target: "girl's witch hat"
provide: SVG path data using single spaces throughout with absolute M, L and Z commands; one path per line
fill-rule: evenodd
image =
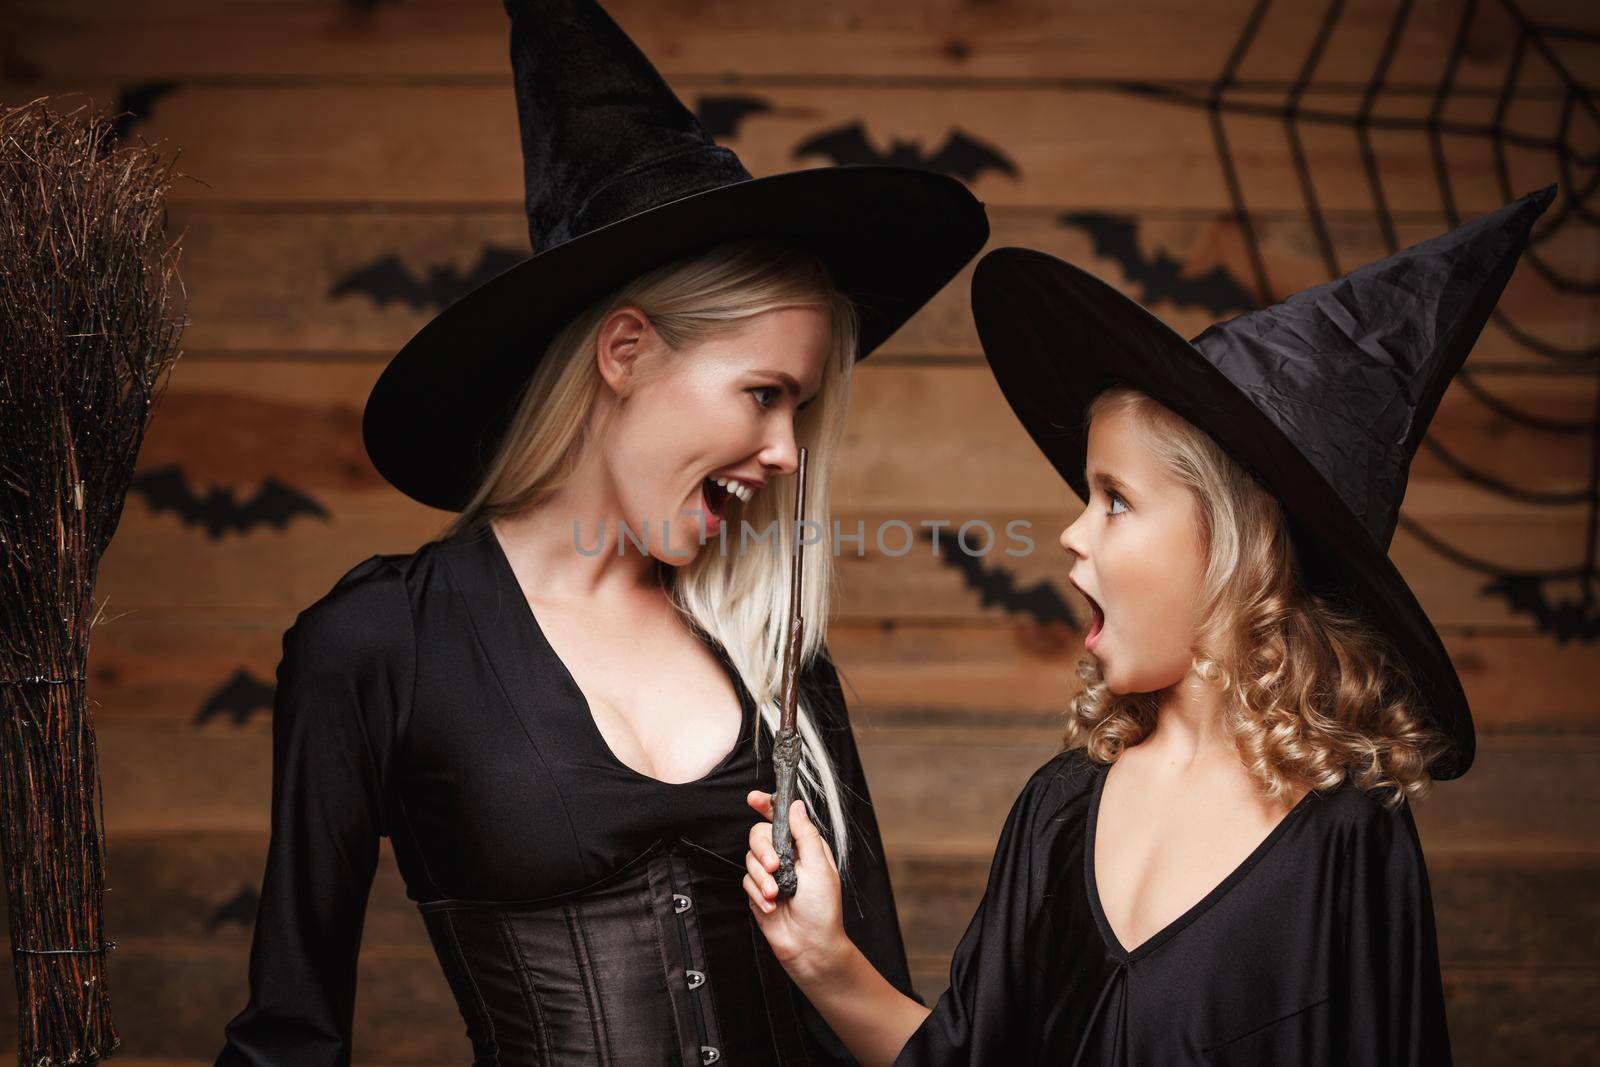
M 1429 770 L 1438 779 L 1456 778 L 1469 768 L 1476 747 L 1470 709 L 1450 659 L 1431 623 L 1387 554 L 1415 452 L 1449 381 L 1466 359 L 1527 243 L 1532 225 L 1556 195 L 1553 184 L 1472 222 L 1264 308 L 1215 324 L 1188 342 L 1146 309 L 1078 267 L 1036 250 L 1003 247 L 987 254 L 974 269 L 972 307 L 983 347 L 1000 387 L 1030 435 L 1077 494 L 1087 500 L 1085 410 L 1096 394 L 1122 382 L 1148 394 L 1212 436 L 1280 500 L 1290 525 L 1309 588 L 1356 602 L 1370 622 L 1389 635 L 1418 679 L 1429 713 L 1453 745 Z

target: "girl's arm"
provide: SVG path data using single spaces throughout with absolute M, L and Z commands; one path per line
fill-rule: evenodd
M 899 991 L 878 972 L 845 933 L 842 917 L 840 882 L 830 849 L 808 816 L 803 801 L 793 801 L 790 816 L 799 889 L 791 899 L 779 902 L 773 873 L 779 864 L 771 842 L 772 794 L 752 790 L 746 801 L 766 820 L 752 826 L 744 887 L 758 922 L 775 955 L 810 1002 L 864 1067 L 889 1067 L 930 1011 Z

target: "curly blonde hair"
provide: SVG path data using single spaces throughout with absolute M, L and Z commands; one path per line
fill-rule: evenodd
M 1285 802 L 1303 786 L 1318 790 L 1335 788 L 1347 777 L 1391 806 L 1427 795 L 1431 782 L 1427 769 L 1448 743 L 1425 716 L 1417 684 L 1389 639 L 1349 606 L 1311 592 L 1303 583 L 1287 523 L 1278 501 L 1208 435 L 1157 401 L 1126 385 L 1115 385 L 1098 395 L 1085 413 L 1086 426 L 1098 415 L 1126 411 L 1147 434 L 1145 440 L 1160 465 L 1194 495 L 1206 558 L 1193 649 L 1195 675 L 1225 691 L 1224 729 L 1244 764 L 1270 801 Z M 1083 749 L 1092 760 L 1107 764 L 1154 732 L 1159 693 L 1115 694 L 1108 689 L 1097 661 L 1091 654 L 1076 665 L 1081 688 L 1068 704 L 1064 748 Z

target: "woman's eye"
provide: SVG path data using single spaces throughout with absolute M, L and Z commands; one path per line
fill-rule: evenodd
M 778 387 L 757 387 L 749 391 L 754 394 L 761 394 L 765 393 L 774 394 L 781 392 Z M 770 407 L 772 402 L 771 400 L 764 400 L 758 395 L 757 402 L 764 409 Z
M 1119 495 L 1112 491 L 1107 490 L 1107 495 L 1110 500 L 1112 505 L 1111 509 L 1106 513 L 1109 515 L 1114 515 L 1122 513 L 1127 510 L 1126 504 Z

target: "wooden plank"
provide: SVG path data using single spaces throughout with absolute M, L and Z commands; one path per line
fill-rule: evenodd
M 1428 866 L 1445 964 L 1575 966 L 1591 965 L 1600 953 L 1600 854 L 1482 853 L 1429 848 Z M 110 841 L 105 922 L 114 939 L 174 945 L 177 952 L 210 951 L 219 946 L 249 946 L 268 837 L 261 831 L 123 832 Z M 950 953 L 966 928 L 986 885 L 994 843 L 949 846 L 915 842 L 897 844 L 885 852 L 910 954 Z M 425 928 L 403 885 L 386 838 L 363 924 L 362 946 L 387 953 L 403 949 L 425 957 L 430 950 Z
M 123 530 L 103 560 L 96 592 L 115 611 L 251 609 L 292 614 L 324 595 L 338 576 L 375 551 L 409 552 L 436 533 L 439 524 L 414 505 L 396 503 L 392 494 L 379 491 L 358 494 L 314 493 L 314 498 L 334 516 L 327 522 L 298 518 L 289 528 L 213 541 L 169 514 L 149 512 L 143 499 L 129 500 L 122 521 Z M 1054 539 L 1076 510 L 957 511 L 914 508 L 862 511 L 843 506 L 835 511 L 841 537 L 833 543 L 843 592 L 835 606 L 835 619 L 949 621 L 989 618 L 1039 621 L 1038 608 L 1020 593 L 1043 581 L 1073 605 L 1065 575 L 1069 563 Z M 1458 548 L 1512 567 L 1565 566 L 1582 555 L 1584 528 L 1581 515 L 1561 511 L 1537 521 L 1516 515 L 1432 514 L 1418 509 L 1409 513 Z M 1484 594 L 1487 578 L 1441 556 L 1403 531 L 1392 546 L 1393 558 L 1438 626 L 1533 631 L 1534 616 L 1514 610 L 1504 597 Z M 947 523 L 940 544 L 948 546 L 950 532 L 966 524 L 987 523 L 999 546 L 986 555 L 978 555 L 982 526 L 968 525 L 975 554 L 934 552 L 929 539 L 909 540 L 939 522 Z M 964 574 L 954 563 L 982 567 L 996 585 L 986 605 L 981 580 Z M 843 540 L 860 532 L 865 540 L 859 545 Z M 1006 537 L 1011 523 L 1013 532 L 1033 542 Z M 1004 558 L 1010 545 L 1024 555 Z M 1007 574 L 1014 593 L 1003 592 Z M 728 551 L 739 550 L 736 536 Z
M 1453 1062 L 1461 1067 L 1494 1067 L 1515 1063 L 1590 1063 L 1600 1032 L 1593 1020 L 1600 1016 L 1600 977 L 1593 968 L 1572 969 L 1448 968 L 1443 973 Z M 921 957 L 911 960 L 913 984 L 931 1005 L 948 986 L 949 960 L 944 957 Z
M 1057 730 L 985 730 L 969 728 L 865 729 L 859 735 L 861 757 L 886 837 L 896 844 L 935 841 L 942 845 L 992 843 L 1021 786 L 1058 748 Z M 1591 734 L 1483 737 L 1473 771 L 1460 780 L 1437 784 L 1435 797 L 1418 806 L 1418 821 L 1428 848 L 1586 852 L 1600 848 L 1594 820 L 1600 805 L 1600 746 Z M 117 726 L 102 724 L 98 737 L 108 833 L 267 829 L 272 743 L 262 731 L 195 730 L 185 726 Z M 1506 805 L 1505 796 L 1518 795 L 1518 805 Z
M 247 1003 L 247 943 L 219 944 L 208 949 L 126 940 L 110 954 L 107 981 L 124 1051 L 131 1057 L 158 1059 L 214 1059 L 223 1046 L 223 1027 Z M 407 950 L 391 952 L 363 951 L 359 965 L 353 1038 L 354 1062 L 405 1065 L 460 1063 L 471 1055 L 460 1014 L 430 947 L 425 954 Z M 16 990 L 13 982 L 0 983 L 0 1048 L 16 1048 Z
M 1246 0 L 1222 0 L 1201 8 L 1165 0 L 1055 4 L 1042 0 L 976 6 L 956 0 L 828 1 L 795 6 L 777 2 L 616 0 L 607 10 L 665 73 L 740 76 L 929 78 L 1211 80 L 1220 70 L 1253 6 Z M 216 5 L 195 1 L 61 4 L 34 0 L 15 5 L 20 15 L 7 66 L 47 78 L 113 77 L 123 80 L 234 78 L 357 78 L 493 76 L 505 69 L 506 19 L 498 6 L 443 0 L 368 8 L 307 2 Z M 1293 81 L 1318 30 L 1323 10 L 1314 5 L 1272 5 L 1238 73 L 1242 80 Z M 1365 83 L 1383 46 L 1394 8 L 1376 0 L 1348 3 L 1315 74 L 1314 85 Z M 1415 5 L 1394 58 L 1389 83 L 1395 89 L 1430 90 L 1440 76 L 1461 15 L 1455 5 L 1433 0 Z M 1457 81 L 1462 88 L 1497 89 L 1505 73 L 1515 26 L 1499 5 L 1481 5 L 1474 19 Z M 1554 0 L 1518 4 L 1532 20 L 1594 30 L 1590 9 Z M 1546 66 L 1532 61 L 1519 85 L 1548 89 L 1556 80 Z M 1578 41 L 1553 41 L 1575 63 L 1587 54 Z
M 169 195 L 173 204 L 383 204 L 516 205 L 523 197 L 523 175 L 514 99 L 506 87 L 446 82 L 424 85 L 206 84 L 180 87 L 161 99 L 137 130 L 144 138 L 182 149 L 182 170 L 201 181 L 178 183 Z M 894 140 L 915 141 L 930 154 L 958 129 L 1004 156 L 1007 166 L 981 166 L 965 177 L 976 196 L 994 205 L 1224 211 L 1231 205 L 1205 111 L 1154 97 L 1102 89 L 834 87 L 741 83 L 741 90 L 770 99 L 772 110 L 747 117 L 729 143 L 754 175 L 865 158 L 795 154 L 803 142 L 846 125 L 863 122 L 874 159 Z M 1351 119 L 1360 101 L 1347 93 L 1322 91 L 1304 96 L 1307 111 L 1343 117 L 1307 125 L 1302 142 L 1321 205 L 1330 211 L 1372 212 L 1373 199 Z M 1291 144 L 1279 117 L 1230 112 L 1224 121 L 1231 150 L 1243 162 L 1247 204 L 1256 211 L 1303 210 Z M 1428 137 L 1416 131 L 1384 134 L 1381 161 L 1387 205 L 1396 212 L 1434 212 L 1441 204 Z M 1453 135 L 1449 155 L 1454 195 L 1461 210 L 1476 215 L 1509 200 L 1500 187 L 1496 157 L 1487 138 Z M 82 93 L 102 108 L 117 100 L 118 86 L 102 83 L 0 84 L 0 101 L 15 103 L 43 94 Z M 1554 158 L 1533 149 L 1508 150 L 1513 196 L 1544 184 L 1558 174 Z M 1560 127 L 1561 101 L 1540 97 L 1519 100 L 1515 128 L 1538 135 Z M 1486 126 L 1494 119 L 1494 97 L 1457 100 L 1451 118 L 1464 126 Z M 1420 96 L 1394 105 L 1413 120 L 1424 116 L 1429 102 Z M 686 96 L 706 86 L 679 80 L 673 87 Z
M 1433 795 L 1415 808 L 1422 841 L 1429 854 L 1439 850 L 1505 852 L 1593 853 L 1600 844 L 1594 816 L 1600 802 L 1588 777 L 1600 768 L 1600 748 L 1580 736 L 1523 737 L 1482 737 L 1473 770 L 1456 781 L 1436 783 Z M 1012 736 L 998 737 L 973 730 L 945 729 L 877 735 L 868 731 L 861 740 L 862 759 L 886 839 L 896 845 L 937 840 L 941 845 L 993 842 L 1015 797 L 1030 775 L 1058 749 L 1054 733 L 1043 733 L 1033 742 Z M 1508 796 L 1519 798 L 1515 806 L 1505 803 Z
M 1061 625 L 1039 626 L 989 610 L 959 622 L 908 618 L 842 619 L 830 626 L 828 640 L 841 672 L 854 720 L 878 730 L 945 726 L 983 729 L 1054 730 L 1074 685 L 1073 666 L 1082 653 L 1080 631 Z M 96 628 L 90 658 L 89 699 L 95 702 L 97 723 L 228 732 L 268 730 L 282 632 L 293 620 L 292 610 L 268 614 L 160 608 L 126 614 Z M 1560 644 L 1540 633 L 1452 633 L 1445 640 L 1463 680 L 1480 732 L 1590 731 L 1595 728 L 1593 649 L 1578 642 Z
M 455 210 L 420 207 L 378 211 L 291 208 L 264 213 L 175 208 L 168 233 L 181 236 L 190 325 L 185 334 L 186 360 L 334 357 L 384 362 L 445 305 L 529 253 L 526 221 L 520 209 Z M 1071 212 L 994 207 L 989 247 L 1034 247 L 1087 268 L 1150 308 L 1186 338 L 1256 303 L 1253 271 L 1238 227 L 1216 213 L 1195 215 L 1153 210 L 1127 216 L 1097 210 L 1076 221 L 1065 221 Z M 1498 306 L 1503 316 L 1546 343 L 1574 350 L 1596 342 L 1592 299 L 1560 294 L 1527 263 L 1514 276 Z M 970 265 L 864 365 L 870 369 L 888 357 L 981 357 L 981 347 L 970 315 Z M 1276 298 L 1320 282 L 1329 276 L 1308 221 L 1298 212 L 1256 218 L 1256 232 Z M 1588 229 L 1568 227 L 1539 246 L 1536 254 L 1563 277 L 1588 278 L 1600 253 L 1600 240 Z M 1578 373 L 1584 365 L 1556 363 L 1532 351 L 1498 325 L 1490 325 L 1472 352 L 1471 367 L 1504 365 Z M 1329 230 L 1344 269 L 1383 257 L 1389 249 L 1373 216 L 1333 219 Z M 1403 246 L 1448 230 L 1444 214 L 1432 213 L 1399 220 L 1397 239 Z M 1165 260 L 1181 273 L 1182 281 L 1165 279 L 1158 265 Z
M 1517 853 L 1478 855 L 1431 848 L 1426 855 L 1442 962 L 1446 966 L 1592 967 L 1600 951 L 1600 861 L 1595 855 L 1546 856 Z M 910 956 L 948 956 L 965 932 L 983 895 L 993 854 L 987 847 L 969 853 L 900 848 L 889 852 L 890 874 Z
M 265 841 L 261 834 L 123 835 L 113 853 L 106 921 L 119 946 L 112 956 L 111 984 L 129 1053 L 146 1056 L 195 1056 L 216 1052 L 223 1023 L 243 1005 L 250 927 L 233 921 L 210 927 L 204 917 L 228 908 L 222 893 L 230 884 L 218 871 L 254 878 Z M 1534 984 L 1558 978 L 1597 977 L 1594 960 L 1600 867 L 1594 855 L 1545 857 L 1518 853 L 1473 855 L 1430 849 L 1429 864 L 1454 1033 L 1483 1024 L 1467 1009 L 1486 983 L 1515 1002 Z M 460 1024 L 419 918 L 401 889 L 386 847 L 364 924 L 355 1036 L 361 1062 L 447 1062 L 460 1038 Z M 919 987 L 931 1004 L 944 984 L 950 953 L 966 927 L 987 876 L 988 849 L 945 852 L 890 847 L 891 876 Z M 1547 1015 L 1546 1037 L 1568 1036 L 1576 1018 L 1529 999 L 1522 1010 Z M 0 1047 L 15 1039 L 10 985 L 0 996 Z M 1500 1041 L 1509 1016 L 1498 1015 L 1486 1035 Z M 151 1018 L 164 1021 L 159 1032 L 145 1023 Z M 1582 998 L 1581 982 L 1570 992 Z

